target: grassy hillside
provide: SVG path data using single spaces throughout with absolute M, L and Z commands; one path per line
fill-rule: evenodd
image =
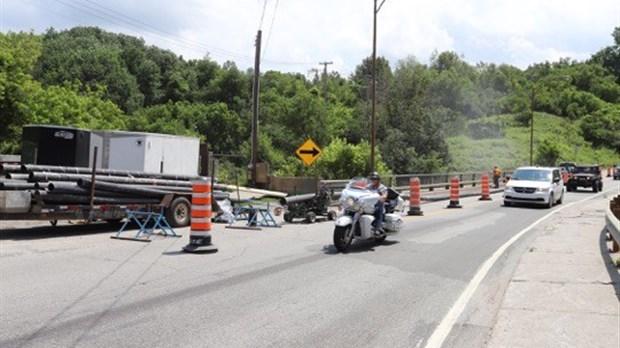
M 516 115 L 498 115 L 468 123 L 468 134 L 447 139 L 452 159 L 452 165 L 449 170 L 469 171 L 488 170 L 492 169 L 494 165 L 498 165 L 502 168 L 513 168 L 529 164 L 529 150 L 530 128 L 518 124 Z M 571 121 L 549 114 L 535 113 L 534 150 L 534 161 L 536 162 L 541 146 L 544 142 L 555 144 L 559 153 L 558 162 L 569 161 L 580 163 L 594 163 L 611 164 L 620 163 L 620 155 L 609 149 L 594 149 L 589 142 L 585 141 L 579 131 L 579 121 Z

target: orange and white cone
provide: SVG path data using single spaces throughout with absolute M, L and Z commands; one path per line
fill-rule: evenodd
M 211 234 L 212 224 L 211 220 L 212 214 L 212 204 L 211 183 L 208 179 L 207 181 L 194 181 L 192 184 L 192 197 L 191 220 L 190 242 L 182 249 L 187 252 L 217 252 L 218 250 L 216 246 L 211 243 Z

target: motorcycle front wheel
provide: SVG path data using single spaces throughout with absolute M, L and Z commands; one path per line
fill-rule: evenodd
M 351 230 L 351 225 L 347 226 L 336 226 L 334 231 L 333 242 L 334 240 L 334 245 L 338 251 L 343 253 L 347 252 L 350 245 L 353 239 L 353 234 Z

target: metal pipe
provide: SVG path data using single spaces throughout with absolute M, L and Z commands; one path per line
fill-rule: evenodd
M 79 179 L 75 182 L 59 181 L 52 181 L 44 183 L 34 183 L 41 188 L 46 188 L 50 191 L 57 189 L 65 189 L 68 187 L 80 187 L 81 190 L 86 190 L 76 184 Z M 192 189 L 187 187 L 160 186 L 159 186 L 152 186 L 151 188 L 159 190 L 173 193 L 188 194 L 192 192 Z M 150 186 L 145 185 L 131 184 L 121 184 L 125 187 L 144 188 L 149 188 Z M 96 193 L 99 195 L 107 191 L 104 191 L 101 190 Z M 117 195 L 121 194 L 120 192 L 115 194 Z M 129 194 L 125 192 L 125 195 L 129 195 Z
M 90 196 L 90 189 L 84 188 L 79 186 L 75 183 L 63 182 L 51 182 L 46 185 L 42 186 L 38 184 L 39 188 L 44 187 L 51 193 L 56 194 L 70 194 L 77 195 Z M 107 191 L 95 190 L 95 196 L 104 197 L 111 197 L 124 198 L 137 197 L 134 195 L 127 193 L 111 192 Z M 140 198 L 147 198 L 142 196 L 143 197 L 138 196 Z
M 103 169 L 105 168 L 97 169 L 95 167 L 95 172 L 98 176 L 100 175 L 115 176 L 131 178 L 145 178 L 169 180 L 176 180 L 187 181 L 204 179 L 204 177 L 193 175 L 173 174 L 153 173 L 136 171 L 113 169 Z M 93 172 L 92 168 L 84 167 L 69 167 L 45 165 L 38 165 L 26 164 L 21 166 L 21 172 L 47 172 L 73 174 L 90 174 Z
M 77 183 L 81 187 L 88 189 L 93 189 L 93 187 L 99 190 L 106 191 L 125 193 L 129 193 L 139 195 L 151 197 L 161 197 L 169 192 L 152 188 L 146 187 L 141 187 L 124 185 L 115 183 L 103 182 L 97 182 L 93 184 L 92 180 L 84 179 L 79 179 Z
M 134 184 L 158 186 L 181 187 L 191 187 L 191 182 L 187 181 L 157 179 L 141 178 L 135 178 L 111 176 L 100 176 L 96 179 L 100 182 L 106 182 L 122 184 Z M 49 181 L 74 181 L 76 182 L 80 179 L 90 180 L 90 175 L 82 174 L 54 173 L 52 172 L 30 172 L 28 180 L 31 181 L 42 182 Z
M 29 174 L 19 173 L 8 173 L 4 176 L 8 179 L 22 180 L 27 181 L 29 178 Z
M 0 164 L 0 173 L 14 173 L 21 172 L 21 165 L 5 164 Z
M 36 188 L 34 183 L 29 183 L 25 181 L 16 180 L 14 181 L 10 181 L 2 180 L 4 181 L 0 181 L 0 190 L 25 190 L 34 189 Z
M 306 194 L 293 196 L 285 197 L 280 199 L 280 204 L 283 205 L 297 203 L 311 200 L 315 198 L 317 194 L 313 193 L 309 193 L 311 194 Z
M 90 197 L 81 195 L 63 194 L 55 194 L 49 193 L 45 194 L 38 192 L 45 204 L 59 203 L 68 204 L 90 204 Z M 124 198 L 118 197 L 103 197 L 95 196 L 93 200 L 94 204 L 156 204 L 161 202 L 161 199 L 157 198 L 148 198 L 140 197 L 132 198 L 128 197 Z

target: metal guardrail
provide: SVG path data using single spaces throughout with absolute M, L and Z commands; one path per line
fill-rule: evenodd
M 432 191 L 437 188 L 442 188 L 449 189 L 450 181 L 453 177 L 458 177 L 460 182 L 461 187 L 466 186 L 475 186 L 481 182 L 481 175 L 485 172 L 457 172 L 455 173 L 416 174 L 404 174 L 384 176 L 382 181 L 386 186 L 391 187 L 398 191 L 408 191 L 410 179 L 416 177 L 420 179 L 421 189 Z M 321 183 L 334 191 L 338 191 L 343 189 L 350 180 L 322 180 Z M 513 171 L 502 171 L 502 178 L 504 180 L 510 177 Z
M 620 204 L 615 203 L 620 201 L 620 195 L 608 203 L 606 210 L 606 219 L 605 217 L 607 229 L 613 241 L 612 242 L 613 244 L 612 251 L 615 252 L 619 251 L 620 239 L 620 221 L 616 215 L 612 212 L 612 206 L 616 206 L 616 207 L 620 208 Z

